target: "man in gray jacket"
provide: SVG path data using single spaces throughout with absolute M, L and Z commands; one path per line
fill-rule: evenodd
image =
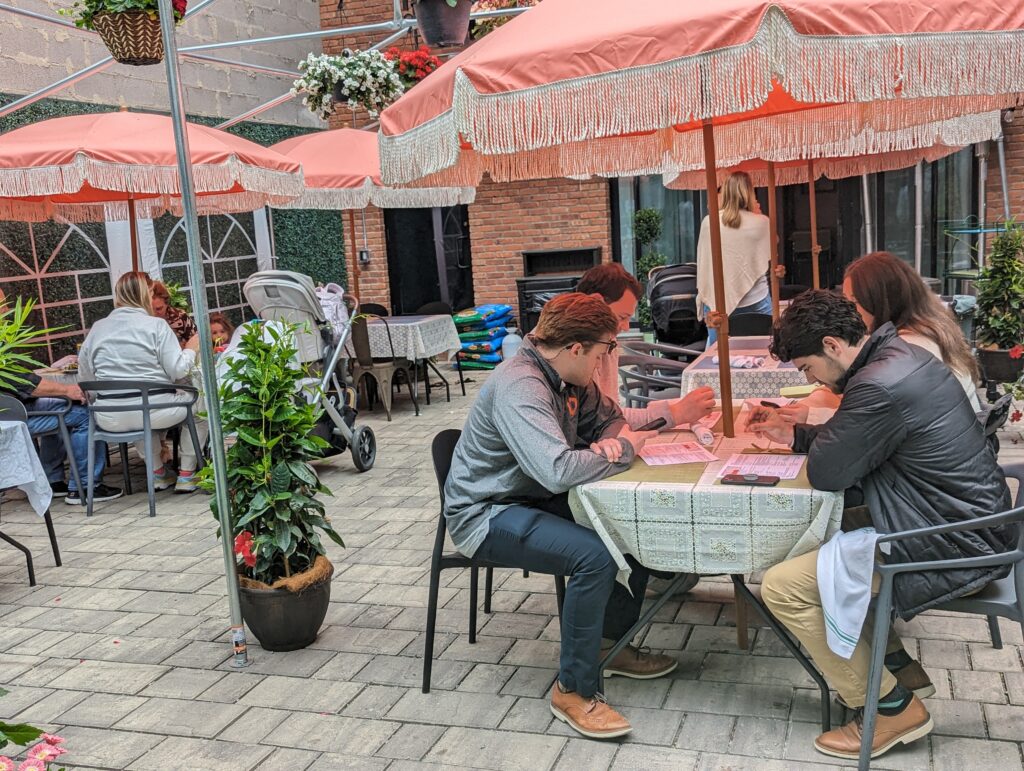
M 960 383 L 945 363 L 925 350 L 904 342 L 889 322 L 869 336 L 855 305 L 835 293 L 809 290 L 794 300 L 775 327 L 771 352 L 783 361 L 792 361 L 809 377 L 843 396 L 834 418 L 819 426 L 789 423 L 775 410 L 759 408 L 747 419 L 750 430 L 808 455 L 807 478 L 816 489 L 839 491 L 860 488 L 875 530 L 888 533 L 966 521 L 1010 509 L 1009 491 L 992 449 Z M 800 640 L 847 705 L 860 708 L 865 701 L 870 660 L 870 631 L 865 627 L 849 661 L 829 649 L 816 574 L 816 551 L 771 567 L 762 581 L 762 597 L 771 610 Z M 916 692 L 919 686 L 908 683 L 902 673 L 920 669 L 897 640 L 887 651 L 872 757 L 880 755 L 898 744 L 911 742 L 929 733 L 933 722 Z M 901 574 L 894 582 L 894 607 L 904 620 L 929 608 L 976 591 L 1009 571 L 1004 567 Z M 895 543 L 885 561 L 900 563 L 998 554 L 1013 548 L 1017 533 L 1005 527 L 952 533 Z M 816 738 L 815 747 L 823 753 L 851 760 L 858 758 L 861 736 L 859 719 Z
M 569 576 L 561 617 L 561 651 L 559 673 L 550 701 L 553 714 L 590 738 L 611 738 L 628 733 L 632 726 L 598 694 L 598 668 L 602 637 L 611 642 L 621 637 L 638 618 L 648 575 L 638 564 L 631 573 L 630 591 L 616 583 L 617 566 L 596 533 L 573 522 L 564 495 L 574 486 L 599 480 L 625 470 L 651 433 L 630 430 L 617 403 L 601 394 L 592 376 L 601 358 L 616 347 L 617 318 L 600 296 L 575 293 L 555 297 L 544 307 L 537 326 L 516 356 L 499 366 L 481 389 L 456 448 L 445 490 L 445 517 L 454 544 L 462 554 L 543 573 Z M 627 647 L 604 672 L 647 680 L 670 673 L 677 665 L 673 659 Z

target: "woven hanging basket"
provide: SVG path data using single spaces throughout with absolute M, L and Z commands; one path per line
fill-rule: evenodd
M 159 19 L 150 17 L 146 11 L 126 11 L 117 13 L 101 12 L 93 16 L 93 28 L 99 34 L 115 60 L 121 63 L 137 66 L 157 64 L 163 60 L 164 52 Z

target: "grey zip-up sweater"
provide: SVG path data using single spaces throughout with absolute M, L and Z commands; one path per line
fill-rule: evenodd
M 566 384 L 527 339 L 516 356 L 499 366 L 480 390 L 457 445 L 445 490 L 445 513 L 448 529 L 457 550 L 471 557 L 489 533 L 489 520 L 511 505 L 542 502 L 577 485 L 599 480 L 627 469 L 635 454 L 631 444 L 621 439 L 624 452 L 619 462 L 611 463 L 588 448 L 590 444 L 604 438 L 617 436 L 626 423 L 619 405 L 602 395 L 595 382 L 583 387 Z

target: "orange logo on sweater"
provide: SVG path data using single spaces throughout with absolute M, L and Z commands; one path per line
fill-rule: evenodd
M 566 404 L 570 416 L 575 417 L 579 405 L 578 398 L 574 395 L 568 397 Z

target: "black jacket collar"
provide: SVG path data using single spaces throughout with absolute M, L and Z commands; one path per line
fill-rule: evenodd
M 854 361 L 844 375 L 837 384 L 838 390 L 842 394 L 850 378 L 854 375 L 874 358 L 879 349 L 887 345 L 894 339 L 898 337 L 898 333 L 894 325 L 890 322 L 886 322 L 873 333 L 862 347 Z

